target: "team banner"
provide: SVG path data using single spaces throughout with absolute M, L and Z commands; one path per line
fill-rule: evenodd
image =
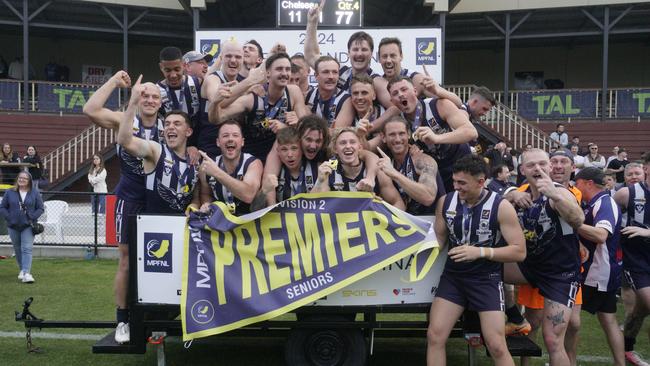
M 424 277 L 437 257 L 438 247 L 435 241 L 431 222 L 426 222 L 392 207 L 369 193 L 361 192 L 330 192 L 324 193 L 300 194 L 269 208 L 239 217 L 231 215 L 226 205 L 221 203 L 212 204 L 212 215 L 191 214 L 187 227 L 182 282 L 181 312 L 184 341 L 222 333 L 258 322 L 270 319 L 317 300 L 373 273 L 411 254 L 416 254 L 411 264 L 410 279 L 416 281 Z
M 14 110 L 19 108 L 19 100 L 18 98 L 19 88 L 22 88 L 22 83 L 12 82 L 4 82 L 0 81 L 0 109 L 8 110 L 9 109 Z
M 82 113 L 83 107 L 86 102 L 90 97 L 100 86 L 73 85 L 65 84 L 60 85 L 54 84 L 38 83 L 38 111 L 43 112 Z M 106 108 L 113 110 L 118 109 L 118 92 L 114 91 L 105 105 Z
M 593 118 L 597 117 L 596 113 L 597 99 L 597 91 L 575 90 L 566 91 L 558 90 L 540 91 L 521 92 L 517 93 L 518 102 L 517 107 L 517 112 L 523 117 L 530 120 L 541 119 L 554 119 L 559 118 L 564 119 L 580 117 L 581 118 L 589 117 Z
M 650 89 L 628 89 L 626 90 L 618 90 L 616 94 L 616 117 L 650 117 Z

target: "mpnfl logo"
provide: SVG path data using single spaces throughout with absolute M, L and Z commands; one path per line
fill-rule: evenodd
M 427 37 L 429 38 L 416 38 L 416 65 L 437 65 L 437 38 Z
M 213 56 L 213 60 L 210 62 L 210 66 L 219 55 L 221 50 L 220 43 L 220 39 L 206 39 L 204 40 L 200 40 L 200 52 L 203 54 L 209 54 Z

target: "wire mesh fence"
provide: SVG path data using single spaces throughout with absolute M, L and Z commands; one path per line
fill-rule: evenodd
M 106 194 L 87 192 L 62 192 L 42 191 L 42 195 L 46 212 L 38 220 L 44 227 L 44 232 L 35 236 L 34 245 L 81 246 L 88 246 L 95 247 L 107 246 L 107 226 L 111 227 L 114 219 L 112 213 L 106 214 Z M 0 218 L 0 244 L 11 244 L 4 218 Z

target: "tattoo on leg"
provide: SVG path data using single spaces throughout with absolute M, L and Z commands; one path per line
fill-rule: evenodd
M 547 319 L 551 321 L 554 327 L 562 324 L 565 323 L 564 316 L 564 310 L 561 311 L 547 316 Z

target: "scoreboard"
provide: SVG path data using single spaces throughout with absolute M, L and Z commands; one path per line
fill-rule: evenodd
M 323 8 L 320 15 L 319 26 L 334 27 L 362 27 L 362 0 L 329 0 L 324 2 Z M 322 2 L 318 0 L 278 0 L 277 7 L 278 12 L 277 17 L 277 24 L 279 27 L 288 26 L 299 26 L 304 27 L 307 23 L 308 14 L 309 10 L 319 5 Z

